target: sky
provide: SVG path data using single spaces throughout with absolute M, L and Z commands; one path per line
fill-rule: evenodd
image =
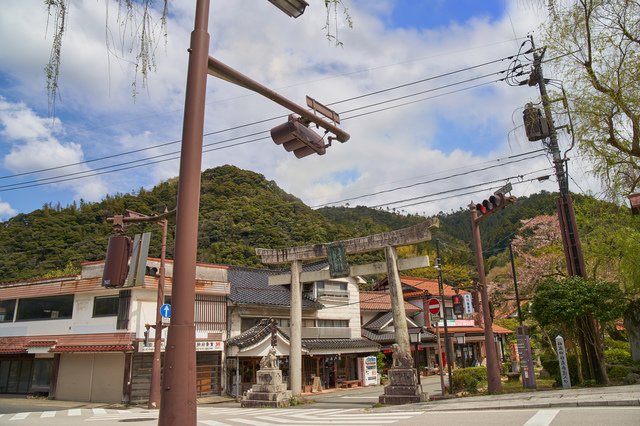
M 519 0 L 343 0 L 353 24 L 350 29 L 341 7 L 327 18 L 323 0 L 314 0 L 299 19 L 290 18 L 265 0 L 211 1 L 209 21 L 210 55 L 302 106 L 307 95 L 340 113 L 340 127 L 352 137 L 345 143 L 334 141 L 325 154 L 299 159 L 271 141 L 269 130 L 287 120 L 288 110 L 259 95 L 212 76 L 207 81 L 203 169 L 229 164 L 261 174 L 311 207 L 360 205 L 428 216 L 466 208 L 472 200 L 479 202 L 510 181 L 516 198 L 543 190 L 558 191 L 549 157 L 540 142 L 528 142 L 521 123 L 524 104 L 539 101 L 537 87 L 515 87 L 501 80 L 529 33 L 537 38 L 544 13 Z M 4 4 L 0 24 L 0 221 L 49 205 L 99 201 L 108 194 L 134 193 L 178 176 L 189 41 L 195 15 L 195 0 L 170 0 L 166 41 L 161 36 L 155 50 L 155 68 L 145 83 L 135 73 L 135 51 L 131 52 L 131 27 L 117 24 L 118 3 L 110 0 L 71 0 L 62 47 L 59 97 L 55 104 L 55 115 L 50 115 L 44 70 L 51 51 L 54 21 L 41 0 L 20 0 Z M 588 174 L 588 165 L 574 154 L 570 166 L 570 189 L 575 192 L 598 192 L 598 186 Z M 560 136 L 561 151 L 568 149 L 570 139 Z M 326 24 L 341 45 L 326 38 Z M 552 178 L 541 182 L 537 178 L 548 175 Z M 524 65 L 531 59 L 518 56 Z

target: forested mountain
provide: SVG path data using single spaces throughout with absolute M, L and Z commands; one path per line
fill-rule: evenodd
M 260 260 L 255 254 L 255 247 L 278 248 L 329 242 L 379 233 L 411 226 L 425 219 L 419 215 L 407 215 L 364 207 L 327 207 L 317 210 L 312 209 L 259 174 L 227 165 L 204 171 L 202 177 L 198 247 L 198 261 L 204 263 L 227 264 L 262 267 Z M 137 193 L 109 195 L 99 202 L 74 204 L 65 207 L 48 204 L 30 213 L 18 215 L 0 224 L 0 283 L 39 278 L 76 270 L 82 262 L 104 260 L 109 235 L 113 235 L 113 229 L 106 219 L 130 210 L 147 215 L 158 214 L 176 208 L 177 178 L 161 183 L 150 190 L 140 189 Z M 482 223 L 483 248 L 489 254 L 504 250 L 506 243 L 519 226 L 519 221 L 542 213 L 555 214 L 554 196 L 548 192 L 521 199 Z M 467 207 L 455 212 L 438 214 L 442 226 L 433 236 L 443 243 L 441 250 L 444 263 L 459 265 L 474 275 L 470 216 Z M 126 225 L 125 234 L 130 236 L 143 232 L 151 232 L 150 257 L 160 257 L 161 228 L 156 224 Z M 382 253 L 351 256 L 349 262 L 358 263 L 382 260 Z M 170 223 L 166 256 L 172 260 L 174 226 Z M 420 245 L 418 251 L 435 255 L 435 241 Z

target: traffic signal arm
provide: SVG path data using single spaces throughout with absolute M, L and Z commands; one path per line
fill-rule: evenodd
M 503 194 L 498 194 L 491 196 L 488 200 L 484 200 L 482 203 L 476 204 L 471 208 L 476 208 L 478 215 L 475 219 L 475 223 L 478 224 L 483 220 L 493 214 L 503 209 L 508 205 L 513 203 L 516 201 L 516 197 L 512 196 L 506 196 Z

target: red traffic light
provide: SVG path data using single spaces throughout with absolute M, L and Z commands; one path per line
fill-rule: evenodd
M 506 199 L 505 195 L 501 193 L 491 196 L 480 203 L 476 204 L 476 209 L 480 215 L 485 215 L 494 212 L 501 209 L 505 205 Z
M 271 129 L 271 135 L 273 140 L 276 144 L 281 145 L 289 152 L 293 151 L 297 158 L 302 158 L 315 153 L 323 156 L 326 152 L 326 146 L 321 137 L 303 124 L 292 114 L 288 117 L 288 122 Z

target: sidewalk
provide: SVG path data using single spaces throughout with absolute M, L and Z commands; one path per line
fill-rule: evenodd
M 470 410 L 521 409 L 527 408 L 535 409 L 570 407 L 617 406 L 640 406 L 640 385 L 598 387 L 590 388 L 577 388 L 566 390 L 562 389 L 549 391 L 534 391 L 519 393 L 492 395 L 487 395 L 459 398 L 443 399 L 423 403 L 409 404 L 401 406 L 388 406 L 372 409 L 376 412 L 409 411 L 447 411 Z

